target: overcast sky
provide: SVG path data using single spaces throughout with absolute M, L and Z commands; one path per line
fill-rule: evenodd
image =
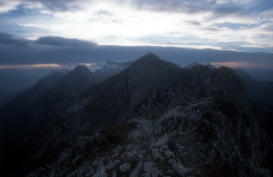
M 139 45 L 184 47 L 203 48 L 224 49 L 254 52 L 273 52 L 273 0 L 0 0 L 0 38 L 9 35 L 42 43 L 49 42 L 46 40 L 39 40 L 40 37 L 51 36 L 56 36 L 66 38 L 71 38 L 88 41 L 101 45 L 115 45 L 134 46 Z M 88 45 L 82 43 L 78 45 Z

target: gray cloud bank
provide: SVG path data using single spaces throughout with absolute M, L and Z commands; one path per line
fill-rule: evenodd
M 93 63 L 104 62 L 108 60 L 117 60 L 122 61 L 135 59 L 149 52 L 155 53 L 156 54 L 163 58 L 181 65 L 186 65 L 195 62 L 207 63 L 210 62 L 240 62 L 251 63 L 250 67 L 263 67 L 266 69 L 273 69 L 273 53 L 252 53 L 228 51 L 223 50 L 201 49 L 178 48 L 172 47 L 157 47 L 139 46 L 135 47 L 123 46 L 108 46 L 98 45 L 91 42 L 74 39 L 69 39 L 58 37 L 43 37 L 36 40 L 30 40 L 19 38 L 8 34 L 0 33 L 0 65 L 36 64 L 51 63 L 61 64 L 86 62 Z

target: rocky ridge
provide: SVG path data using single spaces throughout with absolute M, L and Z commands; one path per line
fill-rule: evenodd
M 191 176 L 204 177 L 223 176 L 230 177 L 263 176 L 272 176 L 272 144 L 265 134 L 248 111 L 244 87 L 239 79 L 233 71 L 227 68 L 215 69 L 200 65 L 195 66 L 189 69 L 181 69 L 174 65 L 163 62 L 153 55 L 149 54 L 138 60 L 124 71 L 92 89 L 95 94 L 83 102 L 81 106 L 73 110 L 72 114 L 79 114 L 79 110 L 86 110 L 85 114 L 90 127 L 99 127 L 91 131 L 87 131 L 61 153 L 56 161 L 29 174 L 30 177 L 47 176 L 128 176 L 132 177 L 143 176 Z M 107 104 L 103 101 L 101 107 L 94 107 L 99 101 L 109 98 L 115 98 L 117 93 L 120 100 L 110 99 Z M 107 110 L 106 114 L 95 114 L 101 110 Z M 121 88 L 124 88 L 123 92 L 119 92 Z M 148 77 L 147 81 L 142 79 Z

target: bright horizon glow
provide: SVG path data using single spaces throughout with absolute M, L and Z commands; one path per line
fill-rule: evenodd
M 258 63 L 245 62 L 239 61 L 232 61 L 228 62 L 210 62 L 210 64 L 216 67 L 217 67 L 217 68 L 222 66 L 231 68 L 236 69 L 240 69 L 238 68 L 243 69 L 268 69 L 272 68 L 272 64 Z
M 246 62 L 211 62 L 210 64 L 216 67 L 220 67 L 223 66 L 231 68 L 247 68 L 252 67 L 252 65 Z
M 0 65 L 0 69 L 41 69 L 56 68 L 62 68 L 62 65 L 56 64 L 24 64 L 20 65 Z
M 0 65 L 0 70 L 9 69 L 72 69 L 78 65 L 83 65 L 89 68 L 89 69 L 93 69 L 93 67 L 97 64 L 95 63 L 81 63 L 80 61 L 80 63 L 58 64 L 54 63 L 42 64 L 25 64 L 7 65 Z

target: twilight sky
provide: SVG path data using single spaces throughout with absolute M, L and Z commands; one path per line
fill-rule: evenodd
M 101 45 L 112 45 L 135 46 L 141 45 L 156 46 L 167 46 L 201 48 L 224 49 L 240 51 L 273 53 L 273 0 L 162 0 L 0 0 L 0 43 L 4 41 L 8 37 L 13 39 L 15 35 L 21 42 L 32 41 L 41 44 L 48 42 L 47 38 L 40 38 L 48 36 L 56 36 L 64 38 L 78 39 L 81 45 L 87 45 L 87 41 Z M 79 40 L 85 40 L 84 44 Z

